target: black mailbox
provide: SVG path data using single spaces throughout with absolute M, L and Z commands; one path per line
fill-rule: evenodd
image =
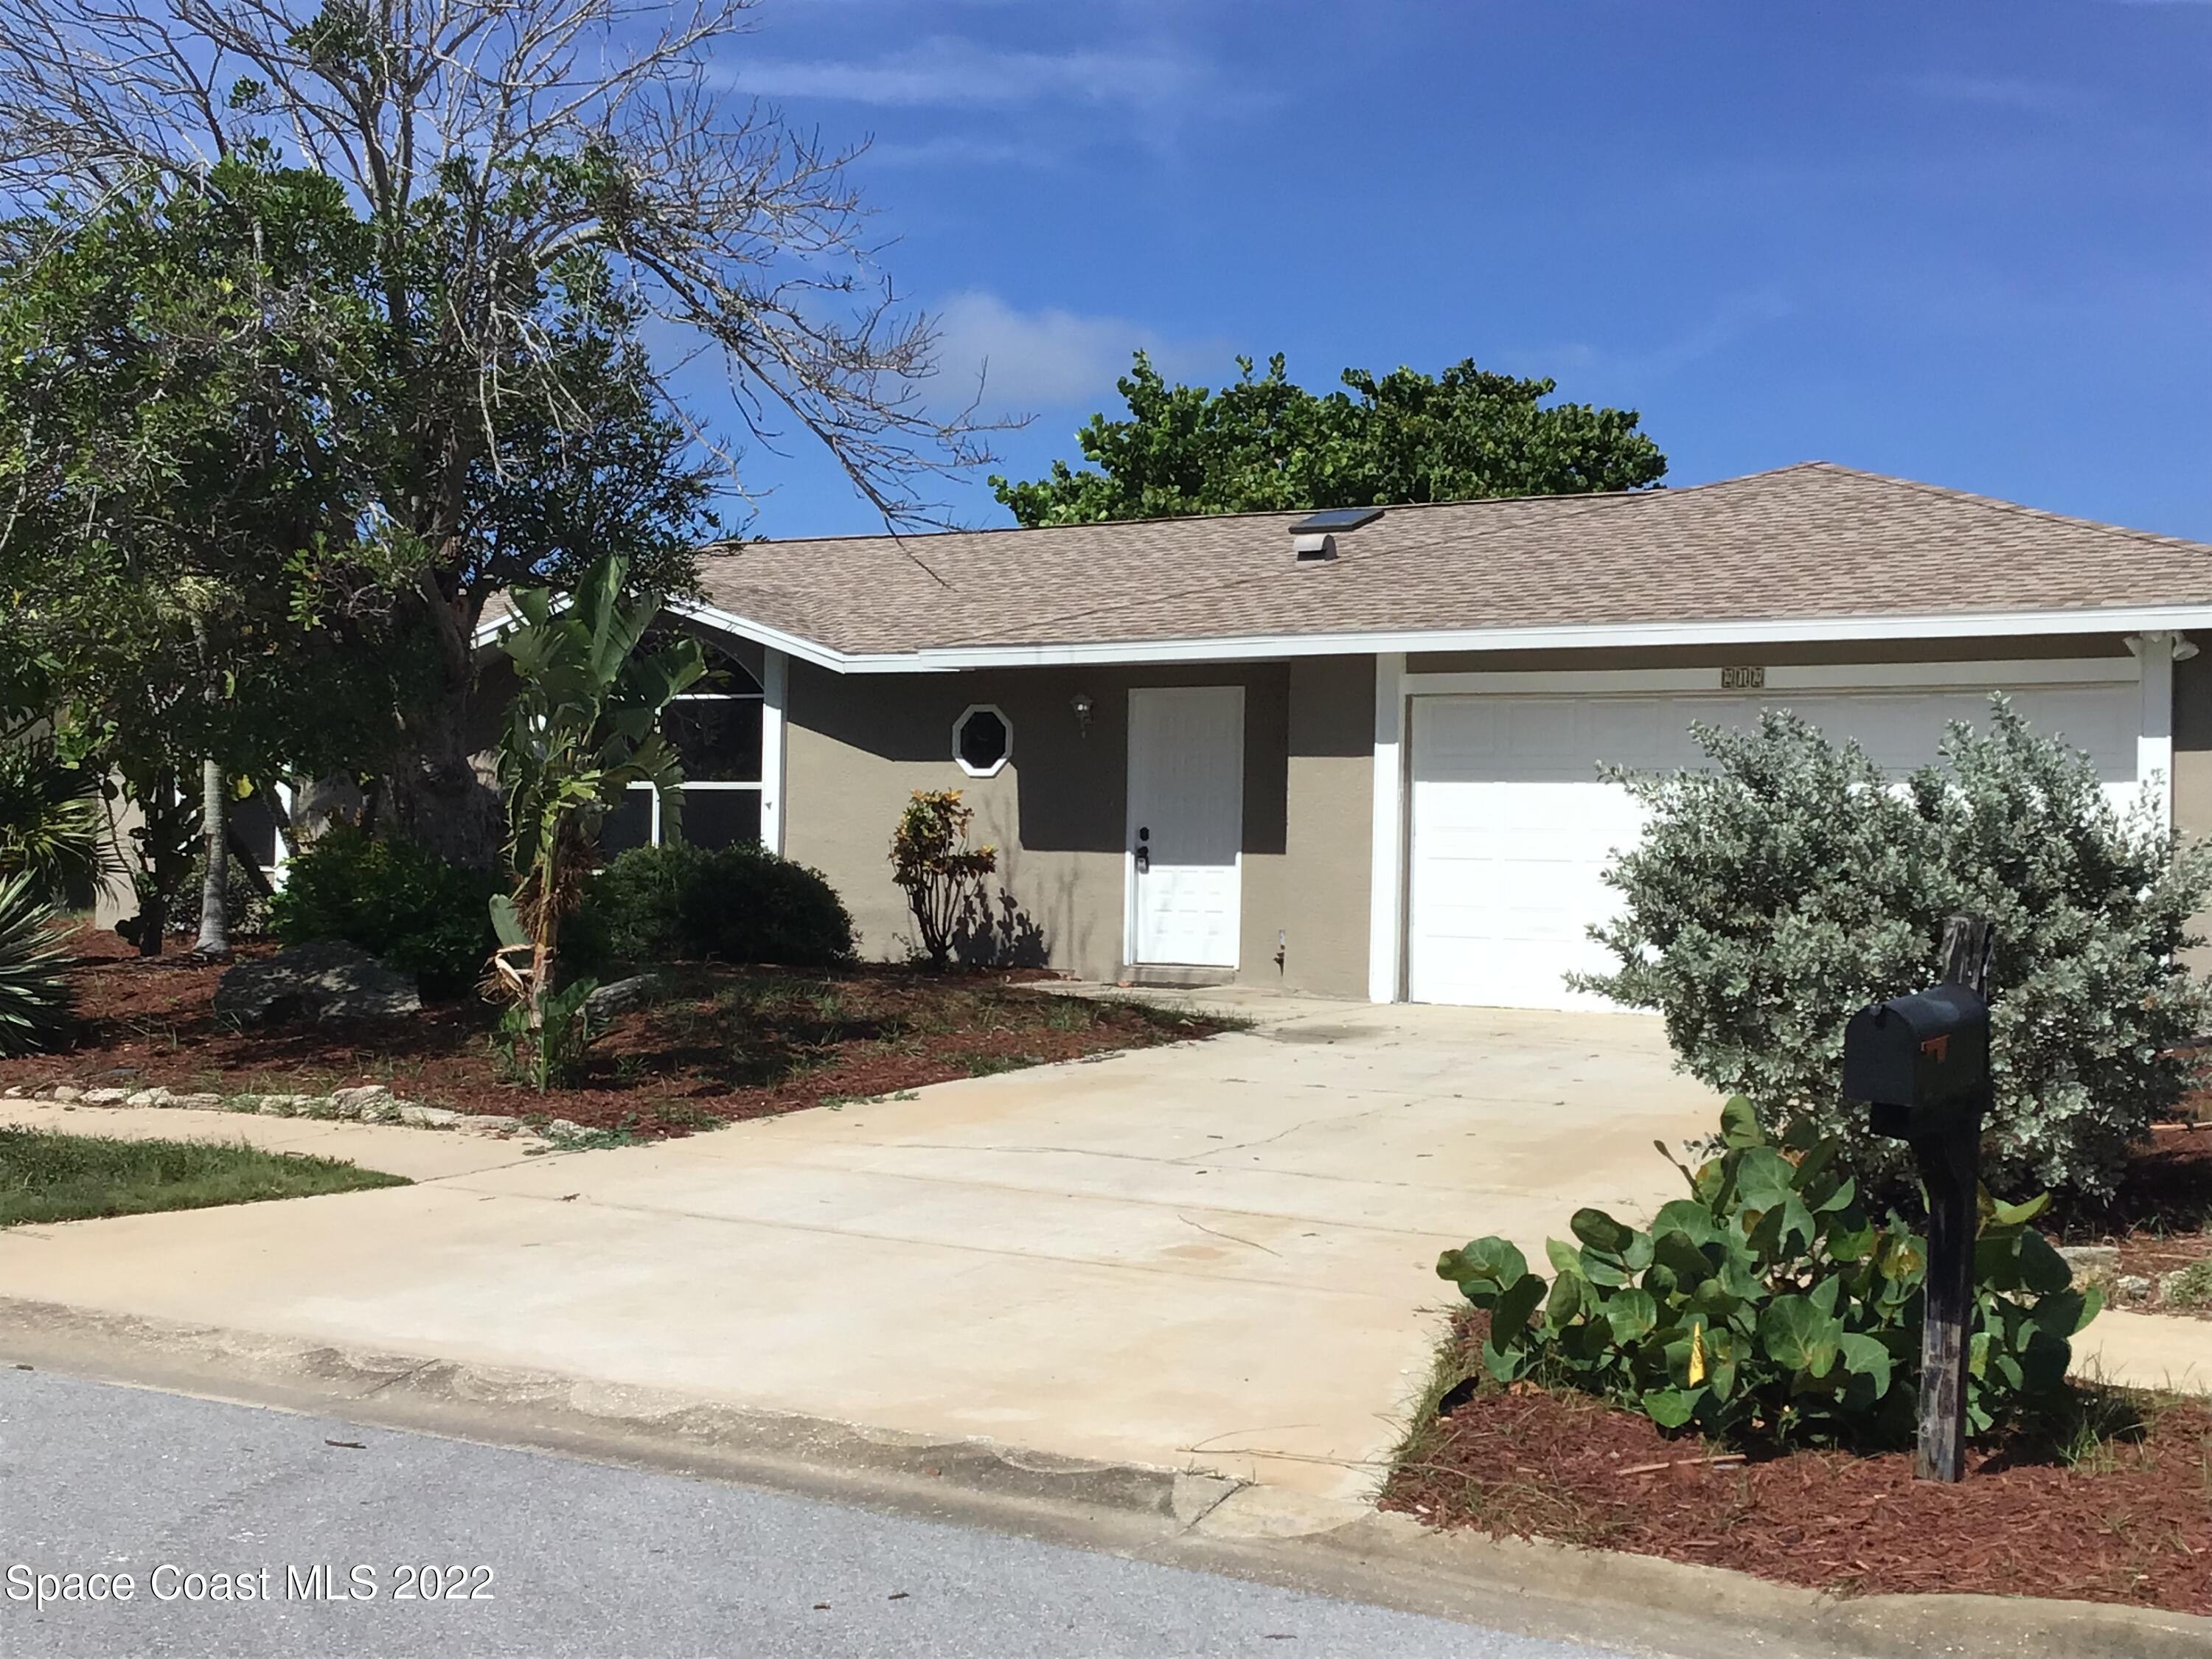
M 1843 1091 L 1847 1101 L 1869 1103 L 1873 1132 L 1901 1138 L 1920 1137 L 1966 1126 L 1983 1109 L 1990 1092 L 1989 1006 L 1979 994 L 1966 986 L 1948 983 L 1863 1009 L 1850 1020 L 1844 1036 Z

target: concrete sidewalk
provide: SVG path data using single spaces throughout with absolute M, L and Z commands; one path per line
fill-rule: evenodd
M 499 1137 L 382 1125 L 214 1110 L 86 1106 L 40 1100 L 0 1099 L 0 1125 L 128 1139 L 176 1139 L 243 1144 L 261 1149 L 338 1159 L 418 1181 L 436 1180 L 520 1164 L 526 1159 L 522 1147 Z
M 1427 1369 L 1448 1288 L 1431 1272 L 1440 1248 L 1501 1231 L 1534 1251 L 1583 1203 L 1643 1216 L 1680 1184 L 1650 1146 L 1709 1130 L 1716 1103 L 1670 1070 L 1659 1023 L 1638 1018 L 1329 1004 L 1212 1040 L 938 1086 L 914 1099 L 799 1113 L 653 1146 L 542 1157 L 433 1176 L 411 1188 L 0 1233 L 0 1283 L 15 1297 L 327 1344 L 560 1373 L 927 1437 L 970 1437 L 1108 1462 L 1212 1470 L 1320 1495 L 1369 1491 Z M 451 1147 L 462 1138 L 359 1127 Z

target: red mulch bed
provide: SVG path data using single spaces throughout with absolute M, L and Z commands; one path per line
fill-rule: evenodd
M 1549 1393 L 1524 1383 L 1505 1391 L 1489 1387 L 1416 1431 L 1382 1502 L 1437 1526 L 1474 1528 L 1717 1566 L 1837 1593 L 1960 1592 L 2116 1602 L 2212 1615 L 2212 1413 L 2203 1402 L 2136 1401 L 2146 1421 L 2137 1435 L 2109 1440 L 2094 1456 L 2073 1468 L 2031 1446 L 1976 1453 L 1959 1486 L 1913 1480 L 1911 1455 L 1801 1451 L 1715 1467 L 1717 1449 L 1688 1437 L 1668 1437 L 1644 1417 L 1578 1395 Z M 1481 1316 L 1468 1311 L 1455 1328 L 1461 1358 L 1477 1373 Z
M 2066 1218 L 2060 1228 L 2067 1243 L 2112 1244 L 2119 1248 L 2118 1275 L 2153 1280 L 2212 1257 L 2212 1098 L 2199 1095 L 2189 1102 L 2190 1121 L 2154 1125 L 2149 1146 L 2133 1158 L 2112 1204 Z M 2113 1299 L 2115 1306 L 2179 1316 L 2212 1319 L 2212 1306 L 2178 1306 L 2154 1291 L 2146 1297 Z
M 1024 988 L 1036 973 L 933 975 L 899 968 L 866 966 L 830 971 L 680 964 L 660 970 L 672 994 L 619 1018 L 592 1051 L 584 1085 L 540 1095 L 497 1076 L 488 1041 L 496 1011 L 471 996 L 398 1021 L 237 1030 L 216 1018 L 211 1003 L 223 967 L 181 952 L 143 961 L 113 935 L 88 930 L 71 940 L 77 954 L 70 973 L 78 1019 L 74 1047 L 55 1054 L 0 1062 L 0 1085 L 74 1084 L 230 1092 L 318 1092 L 362 1082 L 384 1082 L 404 1098 L 467 1112 L 539 1115 L 650 1139 L 848 1099 L 890 1094 L 948 1079 L 1213 1034 L 1223 1024 L 1124 1003 L 1074 1000 Z M 273 945 L 246 945 L 240 956 L 266 954 Z

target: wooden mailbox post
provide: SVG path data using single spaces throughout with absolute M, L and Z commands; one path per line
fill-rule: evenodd
M 1845 1036 L 1844 1091 L 1847 1099 L 1868 1103 L 1874 1131 L 1905 1139 L 1913 1150 L 1929 1200 L 1928 1256 L 1923 1276 L 1924 1313 L 1916 1476 L 1956 1482 L 1963 1473 L 1968 1349 L 1974 1304 L 1973 1258 L 1978 1226 L 1979 1142 L 1991 1094 L 1987 1009 L 1994 932 L 1987 920 L 1960 916 L 1950 918 L 1943 938 L 1943 979 L 1931 990 L 1867 1008 L 1853 1018 Z

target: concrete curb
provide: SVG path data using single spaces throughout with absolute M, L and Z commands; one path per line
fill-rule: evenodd
M 1084 1462 L 975 1440 L 940 1441 L 807 1417 L 766 1413 L 676 1393 L 411 1355 L 350 1351 L 234 1329 L 193 1326 L 0 1297 L 0 1362 L 106 1381 L 757 1485 L 903 1514 L 951 1521 L 1497 1627 L 1658 1655 L 1762 1654 L 1815 1659 L 1998 1659 L 2040 1651 L 2076 1659 L 2200 1659 L 2212 1650 L 2212 1620 L 2097 1604 L 1971 1595 L 1835 1597 L 1722 1570 L 1543 1542 L 1433 1532 L 1407 1516 L 1199 1473 Z

